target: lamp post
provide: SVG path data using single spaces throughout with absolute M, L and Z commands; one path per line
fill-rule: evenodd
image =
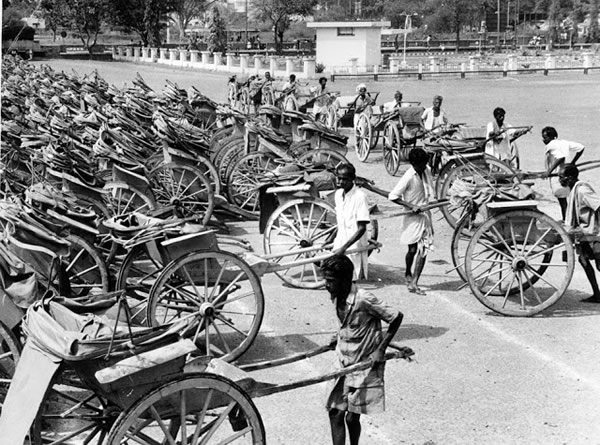
M 500 0 L 497 0 L 497 45 L 499 48 L 500 44 Z
M 248 0 L 246 0 L 245 3 L 245 45 L 247 49 L 248 43 Z
M 405 16 L 405 25 L 403 31 L 404 36 L 403 43 L 403 57 L 402 66 L 405 67 L 407 66 L 406 57 L 407 38 L 407 34 L 412 31 L 412 16 L 414 15 L 418 15 L 415 13 L 411 13 L 413 14 L 406 13 Z

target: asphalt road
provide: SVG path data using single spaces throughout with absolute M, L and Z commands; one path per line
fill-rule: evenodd
M 553 307 L 535 318 L 511 318 L 495 315 L 477 301 L 468 288 L 457 289 L 461 284 L 457 274 L 451 271 L 449 226 L 435 213 L 436 249 L 429 257 L 421 283 L 427 294 L 423 296 L 410 295 L 403 284 L 405 247 L 396 243 L 396 218 L 380 220 L 381 251 L 372 255 L 367 288 L 405 313 L 404 322 L 395 340 L 416 350 L 415 362 L 392 361 L 387 364 L 387 412 L 363 419 L 363 444 L 600 444 L 600 306 L 578 302 L 591 291 L 578 265 L 567 294 Z M 409 80 L 367 82 L 372 91 L 381 91 L 381 102 L 391 100 L 394 90 L 401 89 L 406 100 L 419 100 L 427 106 L 435 93 L 445 96 L 444 105 L 452 121 L 484 126 L 490 120 L 493 108 L 501 105 L 508 111 L 506 120 L 514 125 L 534 125 L 533 133 L 518 140 L 525 170 L 541 170 L 544 164 L 540 130 L 544 125 L 556 125 L 560 136 L 586 144 L 585 160 L 598 158 L 598 129 L 600 110 L 600 76 L 562 73 L 549 76 L 523 75 L 507 78 L 485 77 L 465 80 L 446 78 L 425 81 Z M 326 343 L 336 327 L 334 310 L 326 292 L 285 288 L 275 275 L 262 278 L 267 308 L 260 335 L 244 359 L 275 358 Z M 321 384 L 255 400 L 264 420 L 269 444 L 330 444 L 327 414 L 324 409 L 325 385 Z M 152 88 L 161 89 L 167 78 L 185 88 L 193 84 L 218 102 L 226 99 L 224 75 L 125 63 L 94 63 L 82 61 L 50 61 L 54 68 L 88 73 L 95 68 L 110 82 L 123 87 L 138 70 Z M 330 353 L 289 366 L 255 373 L 256 379 L 277 382 L 297 380 L 331 371 L 333 357 Z M 352 152 L 349 156 L 361 175 L 374 179 L 379 187 L 390 190 L 398 179 L 388 176 L 381 162 L 381 151 L 375 151 L 366 164 L 358 162 Z M 540 195 L 540 207 L 556 218 L 558 210 L 544 181 L 538 181 L 534 188 Z M 261 252 L 262 243 L 255 223 L 241 223 L 235 228 Z M 345 81 L 332 84 L 344 94 L 351 94 L 356 81 Z M 594 171 L 583 176 L 600 188 L 600 176 Z M 385 212 L 394 206 L 373 195 Z

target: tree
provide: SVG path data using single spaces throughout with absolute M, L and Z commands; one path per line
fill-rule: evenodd
M 293 18 L 306 16 L 312 14 L 314 8 L 317 4 L 319 0 L 254 0 L 253 3 L 256 10 L 257 18 L 271 24 L 274 36 L 275 49 L 278 54 L 282 54 L 283 44 L 283 39 L 285 31 L 289 29 L 291 21 Z
M 180 41 L 191 21 L 193 19 L 199 16 L 206 11 L 206 0 L 176 0 L 174 6 L 174 11 L 176 15 L 176 21 L 179 29 Z
M 600 33 L 598 25 L 599 6 L 600 0 L 590 0 L 589 16 L 590 20 L 589 35 L 588 34 L 589 41 L 593 42 L 597 42 L 600 38 Z
M 222 53 L 226 51 L 227 47 L 227 42 L 226 25 L 220 14 L 219 8 L 215 6 L 212 11 L 209 26 L 208 50 L 214 53 Z
M 460 34 L 461 30 L 465 25 L 470 24 L 479 23 L 485 12 L 486 0 L 427 0 L 425 7 L 425 22 L 428 26 L 428 30 L 440 32 L 451 32 L 455 34 L 456 42 L 456 51 L 458 51 L 460 40 Z
M 547 13 L 548 27 L 548 40 L 550 47 L 557 41 L 559 27 L 561 22 L 573 12 L 573 0 L 537 0 L 535 7 L 536 11 Z
M 41 6 L 48 14 L 48 19 L 56 22 L 54 26 L 62 25 L 76 31 L 85 48 L 91 51 L 97 40 L 98 34 L 103 23 L 109 16 L 110 5 L 108 0 L 43 0 Z
M 108 0 L 111 4 L 111 13 L 110 22 L 114 25 L 123 27 L 138 34 L 144 46 L 154 46 L 158 47 L 161 45 L 160 32 L 168 18 L 167 15 L 175 10 L 175 0 Z

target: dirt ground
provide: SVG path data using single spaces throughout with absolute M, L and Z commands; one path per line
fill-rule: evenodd
M 421 283 L 427 293 L 424 297 L 408 293 L 403 283 L 405 246 L 397 244 L 396 218 L 381 218 L 379 239 L 384 247 L 371 257 L 370 280 L 364 286 L 405 313 L 405 320 L 395 340 L 416 350 L 415 362 L 391 361 L 387 367 L 387 412 L 363 419 L 363 444 L 600 444 L 600 306 L 578 302 L 591 291 L 583 273 L 578 266 L 567 294 L 552 308 L 535 318 L 509 318 L 495 315 L 475 299 L 451 268 L 449 248 L 452 232 L 439 213 L 435 213 L 436 249 L 429 257 Z M 492 110 L 499 105 L 507 110 L 506 121 L 514 125 L 534 125 L 532 132 L 518 140 L 524 170 L 539 171 L 545 166 L 540 131 L 546 125 L 556 126 L 560 137 L 581 142 L 587 147 L 582 160 L 598 159 L 600 80 L 599 74 L 559 73 L 548 75 L 520 75 L 509 77 L 481 77 L 464 80 L 444 77 L 422 81 L 401 79 L 367 83 L 370 90 L 381 92 L 378 104 L 392 99 L 394 90 L 401 89 L 405 99 L 428 106 L 434 94 L 444 95 L 444 107 L 452 121 L 484 126 L 492 117 Z M 266 311 L 261 333 L 244 359 L 275 358 L 326 343 L 336 328 L 334 311 L 325 291 L 303 291 L 284 287 L 275 275 L 263 277 Z M 262 414 L 269 444 L 330 444 L 327 416 L 323 406 L 326 385 L 322 384 L 254 401 Z M 217 101 L 226 100 L 225 75 L 139 64 L 52 60 L 48 63 L 56 69 L 87 74 L 96 68 L 107 81 L 118 86 L 129 85 L 137 70 L 152 88 L 161 89 L 167 78 L 184 88 L 193 85 Z M 256 373 L 256 379 L 280 382 L 331 371 L 332 355 L 325 355 L 279 369 Z M 398 179 L 385 173 L 379 148 L 362 164 L 350 150 L 349 159 L 356 165 L 359 175 L 373 179 L 380 188 L 390 190 Z M 534 188 L 539 196 L 539 207 L 555 218 L 559 209 L 551 198 L 546 181 L 537 181 Z M 255 223 L 240 223 L 237 228 L 261 253 L 262 243 Z M 333 88 L 350 95 L 358 81 L 333 82 Z M 600 189 L 600 177 L 596 171 L 582 175 Z M 371 194 L 385 214 L 395 206 Z

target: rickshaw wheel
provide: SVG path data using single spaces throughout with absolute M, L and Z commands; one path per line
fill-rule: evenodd
M 513 210 L 501 213 L 489 219 L 476 230 L 467 249 L 465 259 L 465 270 L 471 290 L 479 301 L 490 309 L 501 314 L 511 316 L 532 316 L 546 309 L 558 301 L 567 289 L 572 277 L 575 259 L 573 244 L 562 225 L 542 212 L 531 210 Z M 561 255 L 553 255 L 555 251 L 566 252 L 566 262 Z M 542 276 L 547 269 L 552 273 Z
M 400 152 L 402 143 L 397 125 L 391 122 L 387 122 L 384 128 L 383 143 L 383 155 L 384 165 L 388 174 L 395 176 L 400 166 Z
M 373 129 L 367 114 L 361 113 L 358 118 L 355 128 L 355 150 L 358 158 L 361 162 L 365 162 L 369 155 L 371 149 Z
M 115 290 L 124 290 L 127 298 L 127 302 L 134 322 L 140 325 L 149 325 L 146 317 L 147 313 L 147 304 L 152 286 L 161 272 L 164 265 L 157 255 L 151 255 L 145 245 L 137 245 L 132 248 L 125 257 L 118 272 Z
M 299 108 L 296 98 L 292 95 L 288 95 L 285 100 L 284 103 L 283 110 L 286 111 L 297 111 Z
M 255 213 L 259 213 L 259 190 L 260 180 L 266 172 L 272 171 L 276 168 L 275 157 L 272 153 L 264 153 L 256 152 L 244 156 L 235 163 L 228 176 L 228 180 L 227 195 L 231 203 L 242 209 Z
M 268 220 L 263 239 L 265 254 L 281 254 L 289 252 L 295 249 L 310 247 L 316 244 L 323 244 L 330 234 L 334 232 L 336 228 L 335 208 L 326 201 L 316 198 L 303 198 L 292 200 L 278 207 Z M 325 282 L 318 268 L 312 263 L 306 265 L 292 266 L 284 271 L 276 273 L 278 277 L 288 284 L 298 288 L 315 289 L 324 286 Z M 311 252 L 271 259 L 271 261 L 286 263 L 295 260 L 302 260 L 313 257 L 323 252 Z
M 325 167 L 328 170 L 335 170 L 339 165 L 349 163 L 346 157 L 337 151 L 329 149 L 316 149 L 314 150 L 310 150 L 304 153 L 298 158 L 298 163 L 313 166 L 317 165 Z
M 212 132 L 216 129 L 217 125 L 217 116 L 215 111 L 211 109 L 207 108 L 200 108 L 194 111 L 194 118 L 191 124 L 205 131 Z
M 122 215 L 134 212 L 138 213 L 147 214 L 156 209 L 156 203 L 153 197 L 146 194 L 137 188 L 124 182 L 117 181 L 106 183 L 104 187 L 105 194 L 104 198 L 108 212 L 111 217 Z
M 339 121 L 336 110 L 333 106 L 329 106 L 327 109 L 325 119 L 325 124 L 328 128 L 332 130 L 337 131 L 339 126 Z
M 228 182 L 228 175 L 231 166 L 236 164 L 237 161 L 245 155 L 244 143 L 241 140 L 238 144 L 234 144 L 227 147 L 227 149 L 223 151 L 222 156 L 215 165 L 218 171 L 220 179 L 224 189 L 225 193 L 227 192 Z
M 464 207 L 465 211 L 459 219 L 453 233 L 451 244 L 451 256 L 453 265 L 458 274 L 463 281 L 467 282 L 467 276 L 465 270 L 465 258 L 468 245 L 473 236 L 473 234 L 485 219 L 482 213 L 478 212 L 474 214 L 470 211 L 468 207 Z
M 195 157 L 197 158 L 197 166 L 202 172 L 206 177 L 211 185 L 214 195 L 221 195 L 221 184 L 218 173 L 217 169 L 207 156 L 199 153 L 195 153 Z
M 187 217 L 198 216 L 203 224 L 207 224 L 212 215 L 215 203 L 213 190 L 209 182 L 200 169 L 187 165 L 172 163 L 167 163 L 157 167 L 150 172 L 151 185 L 158 205 L 162 207 L 174 206 L 175 213 L 179 217 Z
M 147 438 L 153 438 L 152 443 L 220 443 L 264 445 L 266 441 L 264 426 L 259 412 L 249 396 L 237 385 L 227 378 L 207 373 L 193 373 L 178 377 L 145 395 L 134 405 L 119 415 L 108 436 L 107 443 L 114 444 L 137 443 L 147 443 Z
M 445 179 L 440 193 L 437 199 L 448 199 L 450 196 L 450 190 L 457 180 L 461 180 L 476 190 L 483 188 L 494 187 L 498 187 L 504 184 L 512 184 L 512 178 L 516 177 L 516 173 L 506 164 L 491 156 L 484 156 L 476 160 L 465 160 L 461 163 L 450 169 Z M 455 228 L 458 220 L 463 211 L 463 206 L 457 206 L 447 205 L 440 208 L 443 215 L 452 228 Z M 505 175 L 510 179 L 497 180 L 493 178 L 493 173 L 499 173 Z
M 118 244 L 113 241 L 109 231 L 101 222 L 97 227 L 100 233 L 96 238 L 94 244 L 103 257 L 106 265 L 111 265 L 119 250 Z M 111 217 L 111 215 L 106 204 L 97 199 L 78 196 L 77 199 L 82 206 L 91 208 L 100 219 L 107 219 Z
M 206 354 L 227 361 L 233 361 L 243 354 L 251 345 L 258 333 L 264 313 L 264 296 L 259 278 L 246 262 L 236 255 L 228 252 L 204 251 L 196 251 L 184 255 L 172 261 L 164 268 L 151 289 L 147 310 L 147 318 L 151 326 L 157 326 L 173 322 L 186 315 L 197 314 L 200 318 L 199 327 L 194 339 L 198 347 Z
M 119 411 L 117 408 L 109 408 L 106 400 L 93 391 L 84 387 L 74 374 L 62 372 L 62 366 L 56 373 L 41 402 L 39 410 L 31 428 L 30 437 L 31 445 L 50 445 L 84 443 L 92 443 L 105 444 L 105 438 Z
M 69 282 L 71 292 L 68 297 L 73 298 L 86 296 L 94 290 L 97 292 L 105 293 L 109 291 L 109 276 L 106 264 L 96 249 L 96 248 L 79 236 L 73 234 L 69 234 L 64 238 L 70 243 L 69 256 L 63 259 L 63 263 Z
M 20 343 L 15 335 L 4 323 L 0 321 L 0 414 L 2 409 L 10 383 L 15 371 L 16 366 L 21 354 L 22 348 Z

